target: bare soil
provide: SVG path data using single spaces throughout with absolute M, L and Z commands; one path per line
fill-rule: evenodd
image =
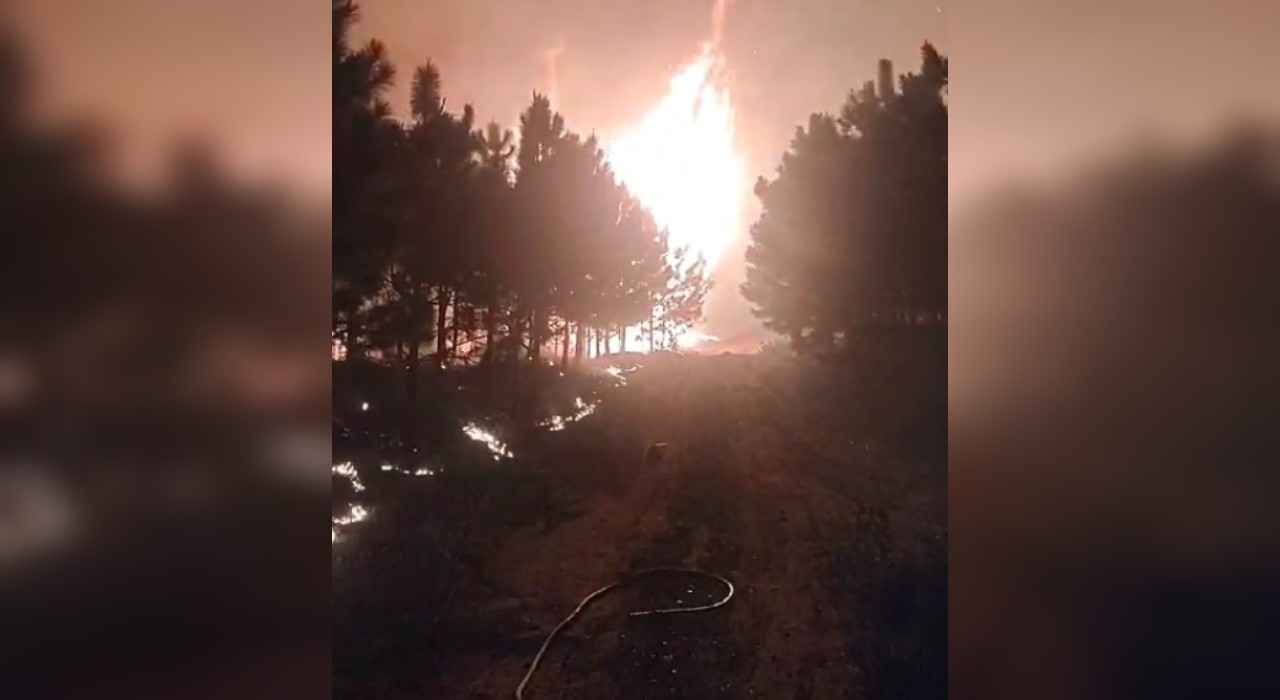
M 441 479 L 370 520 L 369 531 L 344 544 L 360 551 L 335 555 L 335 697 L 510 698 L 546 634 L 590 592 L 631 572 L 658 567 L 685 567 L 713 572 L 734 582 L 738 592 L 727 606 L 704 613 L 627 618 L 626 610 L 704 604 L 723 594 L 715 584 L 674 574 L 640 582 L 600 599 L 557 640 L 526 691 L 526 698 L 922 698 L 945 696 L 945 471 L 940 424 L 935 445 L 906 445 L 886 433 L 843 375 L 793 362 L 743 356 L 656 359 L 606 395 L 597 414 L 521 448 L 517 460 L 486 475 Z M 646 465 L 644 451 L 653 442 L 668 443 L 662 460 Z

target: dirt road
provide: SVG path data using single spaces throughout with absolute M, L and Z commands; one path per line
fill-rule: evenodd
M 532 698 L 787 698 L 940 697 L 945 687 L 945 475 L 940 461 L 903 458 L 856 426 L 841 408 L 849 400 L 839 386 L 816 387 L 821 377 L 798 378 L 793 371 L 749 356 L 675 359 L 642 369 L 607 397 L 596 416 L 557 435 L 537 459 L 576 503 L 571 518 L 516 530 L 486 546 L 475 562 L 476 580 L 453 606 L 494 632 L 475 644 L 435 647 L 445 656 L 433 678 L 406 686 L 421 688 L 427 698 L 510 698 L 543 636 L 589 592 L 631 571 L 657 567 L 687 567 L 714 572 L 735 582 L 737 594 L 728 606 L 707 613 L 627 619 L 626 610 L 710 602 L 723 592 L 710 584 L 673 575 L 614 593 L 589 610 L 551 650 L 525 694 Z M 669 444 L 661 462 L 645 465 L 645 447 L 655 441 Z

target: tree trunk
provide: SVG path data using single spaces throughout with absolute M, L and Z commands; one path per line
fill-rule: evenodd
M 444 287 L 438 287 L 436 295 L 437 299 L 436 326 L 436 360 L 440 367 L 444 365 L 447 351 L 446 314 L 449 304 L 449 296 Z
M 410 340 L 408 364 L 406 372 L 405 403 L 401 435 L 400 467 L 407 470 L 413 462 L 414 453 L 417 446 L 417 421 L 419 362 L 420 358 L 420 341 L 415 332 Z
M 648 347 L 649 353 L 653 353 L 655 348 L 655 340 L 654 317 L 652 311 L 648 321 Z
M 498 304 L 496 296 L 490 302 L 486 314 L 486 342 L 482 360 L 482 364 L 487 366 L 492 364 L 495 355 L 496 335 L 496 320 L 498 312 Z
M 586 328 L 579 322 L 575 327 L 576 335 L 574 349 L 575 364 L 580 365 L 586 353 Z
M 535 307 L 531 315 L 530 342 L 530 350 L 529 350 L 531 369 L 528 380 L 527 401 L 523 403 L 519 411 L 522 421 L 531 420 L 539 404 L 541 349 L 544 339 L 543 335 L 545 320 L 540 308 Z
M 530 315 L 530 333 L 529 358 L 533 364 L 537 364 L 540 360 L 540 353 L 543 340 L 542 333 L 542 319 L 536 307 Z
M 524 342 L 528 317 L 526 312 L 522 310 L 517 310 L 514 324 L 511 335 L 507 338 L 514 347 L 517 362 L 513 364 L 518 364 L 519 359 L 519 352 Z
M 453 362 L 456 362 L 458 358 L 459 338 L 460 327 L 459 326 L 459 310 L 456 301 L 453 306 L 453 311 L 451 321 L 452 330 L 451 337 L 450 357 Z
M 627 327 L 622 325 L 620 335 L 620 353 L 626 353 L 626 343 Z
M 570 324 L 566 319 L 564 326 L 562 336 L 563 344 L 561 350 L 561 369 L 568 369 L 569 359 L 570 335 Z
M 358 322 L 354 320 L 355 316 L 357 312 L 353 310 L 347 317 L 346 331 L 344 340 L 345 346 L 345 359 L 349 361 L 359 358 L 358 346 L 360 330 Z
M 601 346 L 602 334 L 599 329 L 593 329 L 595 343 L 595 357 L 599 357 L 602 355 Z

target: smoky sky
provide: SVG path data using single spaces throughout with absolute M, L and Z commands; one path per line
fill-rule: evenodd
M 559 107 L 573 130 L 610 136 L 640 118 L 665 94 L 670 76 L 697 53 L 712 32 L 712 0 L 365 0 L 358 37 L 384 40 L 400 74 L 391 98 L 399 114 L 407 109 L 409 78 L 415 66 L 430 60 L 441 68 L 446 99 L 453 110 L 472 103 L 479 119 L 514 127 L 533 90 L 547 92 L 554 86 Z M 722 40 L 737 117 L 737 141 L 751 180 L 772 173 L 795 131 L 813 111 L 837 111 L 849 90 L 874 76 L 877 59 L 890 58 L 900 73 L 915 67 L 922 42 L 929 40 L 946 52 L 947 4 L 936 0 L 734 0 L 728 4 Z M 741 231 L 718 269 L 706 312 L 709 331 L 725 338 L 758 330 L 736 288 L 744 277 L 742 256 L 747 244 L 747 225 L 759 214 L 755 200 L 750 194 Z M 556 56 L 554 77 L 549 68 L 549 54 Z
M 643 2 L 562 0 L 364 0 L 360 36 L 382 38 L 403 75 L 394 94 L 396 106 L 403 111 L 407 101 L 407 76 L 413 66 L 430 59 L 442 68 L 446 92 L 456 107 L 473 103 L 480 117 L 512 125 L 534 89 L 549 90 L 547 53 L 556 52 L 556 77 L 561 109 L 578 130 L 607 132 L 638 118 L 666 91 L 666 82 L 711 33 L 712 0 L 647 0 Z M 836 108 L 850 87 L 873 75 L 876 58 L 889 57 L 904 67 L 914 60 L 923 39 L 945 44 L 945 17 L 934 0 L 871 2 L 863 0 L 738 0 L 728 3 L 723 45 L 733 77 L 732 92 L 739 111 L 743 144 L 748 150 L 776 150 L 811 110 Z

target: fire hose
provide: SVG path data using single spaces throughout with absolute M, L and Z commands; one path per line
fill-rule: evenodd
M 673 573 L 694 575 L 716 580 L 726 587 L 727 593 L 723 598 L 711 604 L 699 606 L 668 608 L 629 612 L 628 617 L 637 617 L 662 614 L 685 613 L 708 611 L 725 605 L 734 595 L 734 586 L 730 581 L 718 575 L 696 570 L 675 568 L 661 568 L 641 571 L 628 577 L 605 586 L 591 593 L 582 600 L 574 611 L 554 628 L 544 641 L 524 677 L 515 691 L 516 700 L 524 700 L 524 691 L 538 667 L 553 640 L 596 599 L 617 588 L 636 581 L 640 578 L 654 574 Z

